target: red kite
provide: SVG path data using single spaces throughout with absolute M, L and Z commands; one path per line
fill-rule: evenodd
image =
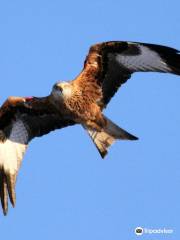
M 8 205 L 8 194 L 13 207 L 15 204 L 15 186 L 17 174 L 25 151 L 29 142 L 35 137 L 41 136 L 48 133 L 53 130 L 76 124 L 80 124 L 86 129 L 102 157 L 105 157 L 109 146 L 117 139 L 135 140 L 138 138 L 124 130 L 105 117 L 102 112 L 116 92 L 120 86 L 128 80 L 134 72 L 158 72 L 171 73 L 180 75 L 180 52 L 175 49 L 159 45 L 131 42 L 119 42 L 113 41 L 93 45 L 90 49 L 85 61 L 83 70 L 78 77 L 71 81 L 67 82 L 59 82 L 54 85 L 50 95 L 42 98 L 11 97 L 7 99 L 0 109 L 0 195 L 3 211 L 6 216 Z

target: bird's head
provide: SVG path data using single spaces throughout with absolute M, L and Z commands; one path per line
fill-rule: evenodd
M 68 98 L 72 96 L 72 85 L 70 83 L 66 82 L 56 82 L 58 83 L 54 84 L 52 91 L 52 95 L 57 98 L 64 98 L 62 99 Z

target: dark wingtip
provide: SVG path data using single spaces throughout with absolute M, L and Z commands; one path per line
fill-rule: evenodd
M 4 216 L 7 216 L 8 210 L 9 209 L 4 209 L 3 207 L 3 212 Z
M 8 210 L 8 201 L 7 190 L 6 177 L 4 172 L 1 168 L 0 173 L 0 197 L 3 213 L 6 217 Z
M 180 75 L 180 51 L 176 49 L 170 47 L 158 45 L 150 44 L 142 44 L 146 46 L 147 46 L 151 49 L 157 52 L 160 56 L 166 63 L 171 70 L 171 71 L 168 72 L 178 75 Z
M 168 56 L 165 58 L 166 62 L 171 69 L 172 73 L 178 75 L 180 75 L 180 53 L 178 50 L 177 52 L 169 56 Z

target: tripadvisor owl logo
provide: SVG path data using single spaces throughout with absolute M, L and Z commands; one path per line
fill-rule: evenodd
M 143 228 L 141 227 L 136 227 L 135 230 L 135 234 L 138 235 L 142 235 L 143 233 Z

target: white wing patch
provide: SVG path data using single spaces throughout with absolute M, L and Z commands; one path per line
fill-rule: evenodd
M 140 71 L 154 71 L 171 72 L 171 70 L 168 66 L 163 60 L 160 56 L 159 54 L 147 47 L 142 45 L 138 45 L 138 46 L 140 49 L 141 53 L 138 55 L 129 55 L 117 54 L 116 59 L 119 63 L 125 66 L 125 67 L 133 72 Z M 128 44 L 132 44 L 134 43 L 130 43 Z
M 25 127 L 23 122 L 20 120 L 14 121 L 10 136 L 9 137 L 5 142 L 0 142 L 0 167 L 3 167 L 4 171 L 9 173 L 11 174 L 15 174 L 18 170 L 20 166 L 22 159 L 27 147 L 28 141 L 28 133 Z

